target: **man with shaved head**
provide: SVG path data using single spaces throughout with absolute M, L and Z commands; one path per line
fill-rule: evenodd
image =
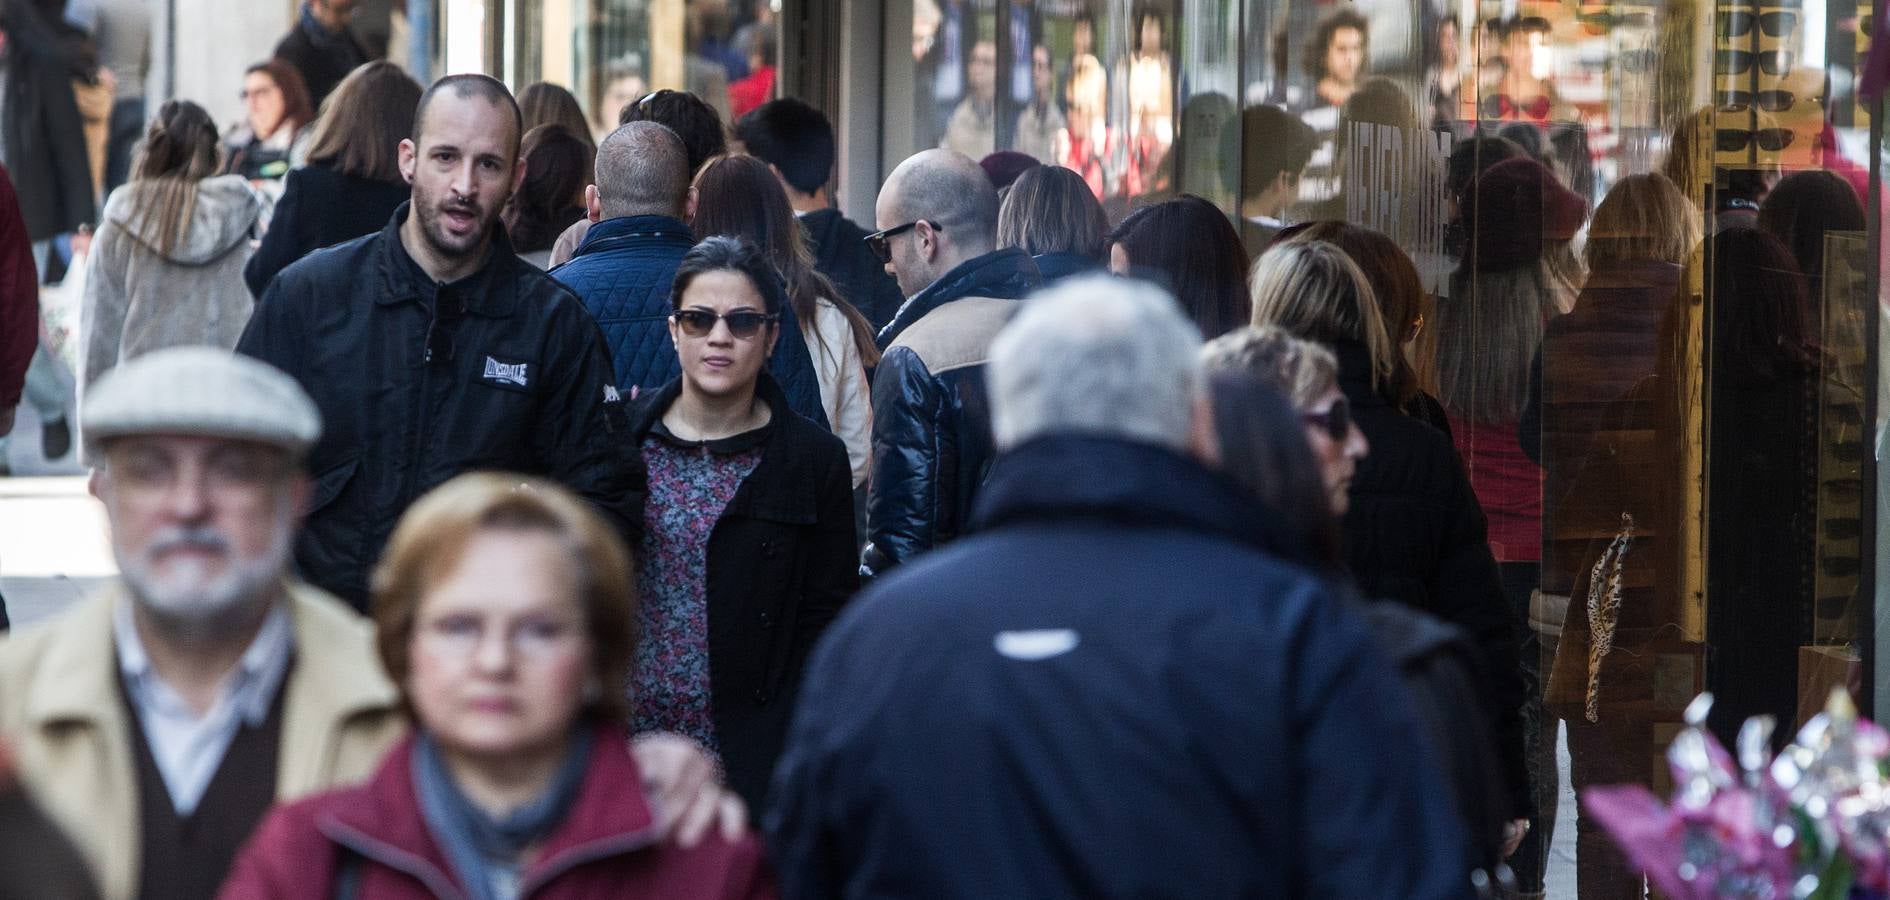
M 923 151 L 900 164 L 887 179 L 875 206 L 877 232 L 865 240 L 909 298 L 878 337 L 884 354 L 874 380 L 873 474 L 868 503 L 868 543 L 863 556 L 862 575 L 873 576 L 960 534 L 993 454 L 989 414 L 985 400 L 984 365 L 992 339 L 1041 278 L 1030 256 L 1018 248 L 996 249 L 997 195 L 984 171 L 967 156 L 943 149 Z
M 641 462 L 622 445 L 628 424 L 601 333 L 577 297 L 541 271 L 516 257 L 498 217 L 524 176 L 519 108 L 503 84 L 484 75 L 454 75 L 435 82 L 419 102 L 411 139 L 400 142 L 399 166 L 413 193 L 381 232 L 310 254 L 282 271 L 263 294 L 237 348 L 294 376 L 315 400 L 327 427 L 307 460 L 314 479 L 306 525 L 296 545 L 296 560 L 306 578 L 362 609 L 367 599 L 368 575 L 403 507 L 429 489 L 467 470 L 492 469 L 538 474 L 561 482 L 590 499 L 630 537 L 641 533 Z
M 681 375 L 680 362 L 667 324 L 672 308 L 670 292 L 678 264 L 697 239 L 687 223 L 693 216 L 694 199 L 687 147 L 672 129 L 652 121 L 633 121 L 619 127 L 598 146 L 594 184 L 586 190 L 590 228 L 569 262 L 557 267 L 552 276 L 576 293 L 600 326 L 615 366 L 616 383 L 624 390 L 655 391 Z M 812 359 L 792 310 L 783 307 L 779 339 L 769 364 L 795 412 L 827 427 Z

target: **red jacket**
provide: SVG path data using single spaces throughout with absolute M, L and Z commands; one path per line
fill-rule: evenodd
M 365 900 L 462 900 L 465 896 L 423 820 L 411 773 L 412 737 L 392 749 L 372 780 L 365 785 L 322 794 L 273 809 L 244 848 L 221 892 L 222 900 L 328 900 L 336 895 L 340 850 L 345 847 L 359 863 L 356 897 Z M 623 898 L 674 898 L 678 900 L 776 897 L 759 843 L 751 835 L 732 845 L 712 836 L 690 851 L 656 839 L 655 817 L 643 797 L 640 775 L 624 740 L 614 732 L 600 730 L 582 787 L 568 817 L 547 840 L 539 856 L 522 871 L 520 900 L 599 900 Z
M 26 370 L 38 342 L 39 313 L 37 268 L 31 252 L 31 244 L 13 185 L 5 168 L 0 166 L 0 412 L 17 405 L 21 397 Z

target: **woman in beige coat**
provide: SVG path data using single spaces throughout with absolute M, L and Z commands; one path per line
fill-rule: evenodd
M 214 122 L 201 107 L 187 101 L 166 102 L 149 125 L 129 182 L 110 195 L 88 258 L 81 328 L 85 347 L 80 389 L 122 361 L 156 349 L 177 345 L 212 345 L 233 349 L 251 314 L 253 303 L 242 276 L 262 202 L 240 175 L 217 176 L 219 141 Z

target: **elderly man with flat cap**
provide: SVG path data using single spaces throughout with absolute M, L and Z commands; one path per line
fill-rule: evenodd
M 291 548 L 311 490 L 303 459 L 323 428 L 316 405 L 292 378 L 264 363 L 210 347 L 160 350 L 117 367 L 90 390 L 82 424 L 96 464 L 90 490 L 104 503 L 121 578 L 100 595 L 0 643 L 0 731 L 14 744 L 22 783 L 79 845 L 106 898 L 200 898 L 214 896 L 240 846 L 273 802 L 365 779 L 407 724 L 395 691 L 377 663 L 371 626 L 333 596 L 288 577 Z M 674 742 L 639 745 L 638 761 L 653 763 L 685 831 L 695 831 L 727 801 Z

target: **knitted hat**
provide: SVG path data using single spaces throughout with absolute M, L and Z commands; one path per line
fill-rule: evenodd
M 299 454 L 313 444 L 321 434 L 321 416 L 314 402 L 293 378 L 268 364 L 218 348 L 195 346 L 162 349 L 127 361 L 107 372 L 86 392 L 81 423 L 85 439 L 96 444 L 113 437 L 147 434 L 172 434 L 242 439 L 277 445 Z
M 1010 150 L 1002 150 L 987 155 L 979 161 L 979 166 L 983 169 L 995 188 L 1001 190 L 1015 182 L 1024 172 L 1041 164 L 1036 158 L 1022 152 Z
M 1532 158 L 1514 157 L 1492 166 L 1476 178 L 1468 191 L 1470 198 L 1465 211 L 1470 236 L 1469 261 L 1476 272 L 1504 271 L 1532 264 L 1542 258 L 1544 241 L 1573 239 L 1587 217 L 1587 201 L 1562 186 L 1550 170 Z

